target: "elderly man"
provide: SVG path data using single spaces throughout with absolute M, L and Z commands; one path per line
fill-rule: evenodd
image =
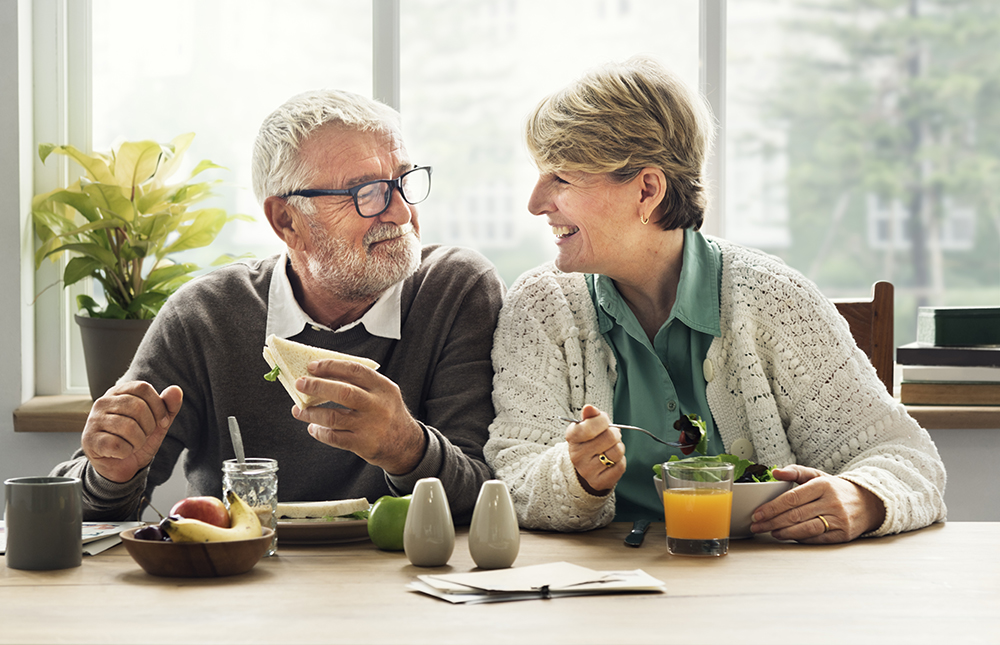
M 188 284 L 171 297 L 154 321 L 125 377 L 93 405 L 77 453 L 53 472 L 81 477 L 84 483 L 85 518 L 99 520 L 134 518 L 152 489 L 167 480 L 183 450 L 189 495 L 221 495 L 221 462 L 234 456 L 226 418 L 237 416 L 247 456 L 278 459 L 280 501 L 302 501 L 407 494 L 422 477 L 441 478 L 457 521 L 468 521 L 481 483 L 491 476 L 481 453 L 493 415 L 491 400 L 491 341 L 504 290 L 494 267 L 472 250 L 420 245 L 417 205 L 430 191 L 430 168 L 414 165 L 401 139 L 396 111 L 366 98 L 341 91 L 318 91 L 295 96 L 268 117 L 260 129 L 253 153 L 253 189 L 273 230 L 287 247 L 286 252 L 254 263 L 228 265 Z M 326 360 L 311 364 L 311 375 L 297 380 L 296 388 L 336 404 L 298 409 L 278 383 L 266 381 L 262 348 L 271 333 L 306 344 L 370 358 L 381 365 L 378 371 L 348 361 Z

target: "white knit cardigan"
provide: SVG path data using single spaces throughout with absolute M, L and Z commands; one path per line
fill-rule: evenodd
M 721 249 L 723 262 L 720 299 L 721 334 L 709 347 L 705 368 L 707 401 L 727 451 L 736 443 L 753 446 L 752 460 L 773 466 L 800 464 L 836 474 L 872 492 L 885 503 L 885 522 L 870 535 L 883 535 L 919 528 L 944 519 L 945 468 L 930 437 L 888 393 L 833 304 L 808 280 L 775 257 L 714 238 Z M 577 415 L 587 402 L 612 415 L 616 373 L 614 353 L 598 330 L 597 316 L 582 273 L 562 273 L 549 264 L 524 273 L 509 290 L 498 323 L 493 347 L 495 420 L 484 453 L 496 476 L 509 484 L 521 527 L 579 532 L 608 524 L 615 515 L 615 495 L 592 496 L 579 484 L 564 438 L 565 424 L 555 417 Z

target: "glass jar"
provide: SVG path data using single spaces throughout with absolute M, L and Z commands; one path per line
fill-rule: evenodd
M 227 490 L 232 490 L 252 508 L 260 520 L 262 526 L 271 528 L 274 532 L 271 544 L 266 555 L 270 556 L 275 554 L 277 549 L 277 506 L 278 466 L 276 460 L 265 458 L 246 458 L 244 463 L 240 464 L 236 459 L 224 460 L 223 465 L 223 500 Z

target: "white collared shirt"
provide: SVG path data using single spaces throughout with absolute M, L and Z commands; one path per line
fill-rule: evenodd
M 272 333 L 281 338 L 290 338 L 300 333 L 307 325 L 319 330 L 343 332 L 361 323 L 370 334 L 388 339 L 400 339 L 401 316 L 400 311 L 402 281 L 398 282 L 384 292 L 373 305 L 361 318 L 338 329 L 334 330 L 313 320 L 301 307 L 295 298 L 286 270 L 288 260 L 286 252 L 282 252 L 273 271 L 269 287 L 267 320 L 265 338 Z

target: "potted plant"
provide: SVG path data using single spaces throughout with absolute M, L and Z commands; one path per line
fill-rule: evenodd
M 123 141 L 115 145 L 110 153 L 85 153 L 70 145 L 40 144 L 38 153 L 43 163 L 53 152 L 70 158 L 82 167 L 86 175 L 70 186 L 33 197 L 32 212 L 35 231 L 41 243 L 35 254 L 36 269 L 46 257 L 54 260 L 65 251 L 72 255 L 62 275 L 64 288 L 90 276 L 102 286 L 108 304 L 102 308 L 91 296 L 77 296 L 80 313 L 75 317 L 82 331 L 90 392 L 96 399 L 124 373 L 147 327 L 168 297 L 201 268 L 194 263 L 173 261 L 172 254 L 211 244 L 226 223 L 235 219 L 253 220 L 245 215 L 229 215 L 222 208 L 190 208 L 211 195 L 211 186 L 221 180 L 195 181 L 195 177 L 207 169 L 222 168 L 207 160 L 200 161 L 185 181 L 168 185 L 167 180 L 176 172 L 195 135 L 191 133 L 178 136 L 168 144 L 146 141 Z M 212 265 L 234 259 L 224 255 Z

